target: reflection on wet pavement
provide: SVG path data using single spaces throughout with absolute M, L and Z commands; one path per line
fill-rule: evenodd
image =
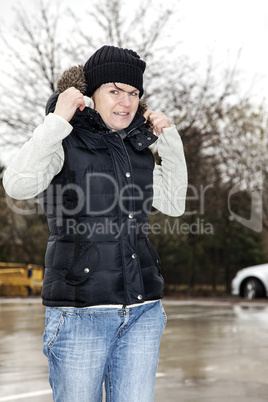
M 164 306 L 169 320 L 163 335 L 156 385 L 155 402 L 184 401 L 221 402 L 256 402 L 267 401 L 268 389 L 267 361 L 268 353 L 268 301 L 257 303 L 244 303 L 232 300 L 224 302 L 216 301 L 178 301 L 164 300 Z M 48 371 L 46 358 L 42 353 L 42 335 L 44 327 L 44 316 L 45 310 L 39 299 L 0 299 L 0 402 L 10 401 L 17 402 L 52 402 L 52 397 L 48 382 Z
M 42 354 L 42 335 L 44 323 L 44 314 L 45 310 L 38 299 L 38 303 L 29 301 L 25 305 L 23 300 L 16 303 L 6 303 L 8 299 L 3 302 L 4 298 L 0 303 L 0 400 L 8 396 L 17 395 L 25 393 L 36 392 L 37 390 L 44 389 L 44 384 L 47 383 L 47 364 L 46 359 Z M 13 401 L 17 401 L 17 399 L 9 399 Z M 37 398 L 36 401 L 42 401 Z M 49 400 L 52 400 L 51 395 Z M 45 388 L 50 389 L 46 386 Z
M 162 375 L 157 382 L 156 402 L 166 401 L 222 401 L 227 402 L 242 401 L 267 401 L 268 389 L 267 364 L 268 350 L 268 304 L 258 305 L 215 303 L 204 303 L 195 301 L 190 304 L 175 304 L 167 301 L 165 307 L 168 312 L 168 325 L 164 333 L 163 338 L 159 368 Z

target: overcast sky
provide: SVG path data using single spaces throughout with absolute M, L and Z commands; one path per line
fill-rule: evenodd
M 223 63 L 230 58 L 230 62 L 236 58 L 238 50 L 242 49 L 239 63 L 239 67 L 247 79 L 249 83 L 254 76 L 264 79 L 257 88 L 265 97 L 268 93 L 268 58 L 267 49 L 268 27 L 268 0 L 181 0 L 182 22 L 184 29 L 184 48 L 191 56 L 197 60 L 202 60 L 205 54 L 212 49 L 218 61 Z
M 239 50 L 242 49 L 239 64 L 239 68 L 244 74 L 249 85 L 254 76 L 263 79 L 257 88 L 264 97 L 268 92 L 268 62 L 267 49 L 268 27 L 268 0 L 178 0 L 178 5 L 180 23 L 176 26 L 172 27 L 174 34 L 179 36 L 182 42 L 181 49 L 183 53 L 188 55 L 192 60 L 206 63 L 208 54 L 212 52 L 217 62 L 222 63 L 232 63 L 235 59 Z M 21 3 L 17 0 L 0 1 L 0 14 L 5 22 L 13 20 L 12 8 Z M 79 7 L 82 15 L 93 3 L 89 0 L 79 0 L 79 2 L 71 0 L 64 0 L 63 4 L 68 5 L 75 10 Z M 30 8 L 34 0 L 22 0 L 23 8 Z M 125 0 L 133 7 L 138 7 L 140 0 L 135 1 Z M 171 4 L 175 0 L 163 0 L 164 4 Z M 152 6 L 157 2 L 162 0 L 152 0 Z
M 182 42 L 181 48 L 182 54 L 188 55 L 193 62 L 200 62 L 204 67 L 211 52 L 216 63 L 224 66 L 233 64 L 240 49 L 242 49 L 238 66 L 244 80 L 243 83 L 245 90 L 249 89 L 254 78 L 258 79 L 253 92 L 258 95 L 260 99 L 268 95 L 268 62 L 267 49 L 268 27 L 268 0 L 180 0 L 177 7 L 180 23 L 172 27 L 172 31 Z M 21 3 L 17 0 L 0 0 L 0 18 L 8 24 L 13 22 L 14 14 L 11 9 Z M 91 0 L 64 0 L 62 4 L 71 6 L 75 11 L 79 7 L 81 17 L 92 4 Z M 33 0 L 22 0 L 23 8 L 31 8 Z M 140 0 L 126 0 L 131 7 L 138 7 Z M 163 0 L 165 5 L 175 1 L 173 0 Z M 162 0 L 151 0 L 152 7 L 157 2 Z

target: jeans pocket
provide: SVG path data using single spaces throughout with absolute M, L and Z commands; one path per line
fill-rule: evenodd
M 162 311 L 162 316 L 164 323 L 164 328 L 166 326 L 167 322 L 167 317 L 166 313 L 162 304 L 161 303 Z
M 58 338 L 58 337 L 63 326 L 65 314 L 64 312 L 56 308 L 47 307 L 46 310 L 46 325 L 43 337 L 43 351 L 46 356 L 47 356 L 52 347 Z

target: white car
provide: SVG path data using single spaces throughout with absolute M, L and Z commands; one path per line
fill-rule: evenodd
M 245 268 L 238 271 L 231 284 L 231 289 L 232 295 L 236 296 L 240 296 L 250 300 L 257 298 L 266 297 L 268 296 L 268 264 L 262 264 L 254 266 Z

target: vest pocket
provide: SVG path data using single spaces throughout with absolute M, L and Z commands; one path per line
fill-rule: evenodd
M 150 253 L 154 260 L 159 270 L 159 272 L 162 276 L 161 266 L 161 263 L 160 258 L 154 246 L 147 237 L 146 240 L 147 248 L 149 249 Z
M 80 256 L 75 262 L 73 266 L 69 272 L 65 276 L 65 282 L 70 285 L 78 285 L 84 282 L 88 279 L 99 263 L 99 252 L 97 248 L 93 243 L 89 243 L 89 245 L 85 248 Z

